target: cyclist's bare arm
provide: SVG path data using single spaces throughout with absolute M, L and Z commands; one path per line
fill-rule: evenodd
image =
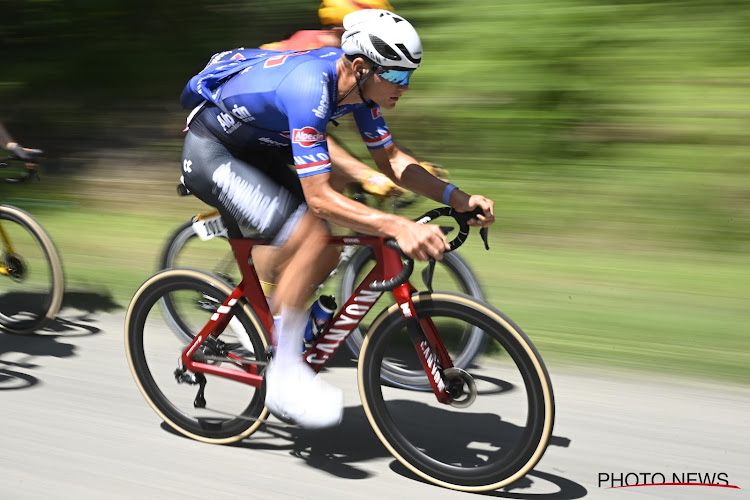
M 41 150 L 24 148 L 13 139 L 5 127 L 0 122 L 0 146 L 9 151 L 22 160 L 29 162 L 29 164 L 34 163 L 38 160 L 38 156 L 43 152 Z
M 417 160 L 400 149 L 393 143 L 383 148 L 375 149 L 370 151 L 379 169 L 396 183 L 435 201 L 441 202 L 443 194 L 449 184 L 426 171 L 423 167 L 419 165 Z M 486 227 L 494 222 L 494 202 L 480 195 L 470 195 L 458 189 L 454 189 L 450 194 L 449 205 L 458 211 L 465 212 L 481 207 L 485 214 L 477 216 L 476 220 L 469 221 L 471 225 L 481 225 Z
M 308 208 L 318 217 L 362 233 L 393 238 L 398 241 L 403 251 L 409 256 L 418 260 L 426 260 L 431 257 L 441 258 L 443 252 L 449 248 L 445 237 L 436 225 L 421 225 L 400 216 L 379 211 L 344 196 L 333 189 L 330 184 L 330 174 L 326 173 L 300 178 Z
M 0 145 L 5 149 L 10 150 L 10 146 L 16 144 L 15 142 L 3 125 L 0 122 Z

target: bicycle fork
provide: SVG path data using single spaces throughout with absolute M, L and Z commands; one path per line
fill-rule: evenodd
M 428 318 L 419 319 L 410 297 L 412 288 L 407 283 L 392 290 L 404 318 L 408 335 L 413 343 L 437 400 L 444 404 L 452 404 L 463 395 L 462 384 L 457 385 L 454 379 L 445 375 L 456 370 L 448 352 L 432 320 Z

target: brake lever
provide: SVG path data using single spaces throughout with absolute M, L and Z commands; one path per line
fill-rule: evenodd
M 423 269 L 422 274 L 422 280 L 428 292 L 433 293 L 432 282 L 436 261 L 434 258 L 430 258 L 427 266 Z
M 482 239 L 486 250 L 489 250 L 488 238 L 488 234 L 489 228 L 487 227 L 481 227 L 479 232 Z M 477 215 L 481 215 L 485 212 L 479 207 L 473 210 L 473 211 L 468 213 L 471 217 L 469 218 L 476 218 Z
M 434 272 L 436 260 L 434 258 L 430 258 L 427 266 L 423 269 L 422 274 L 422 280 L 425 286 L 430 293 L 433 293 L 432 283 Z M 450 233 L 454 228 L 450 226 L 442 226 L 441 224 L 440 228 L 442 232 L 446 235 Z
M 486 250 L 489 250 L 488 238 L 488 234 L 489 228 L 487 227 L 482 227 L 479 232 L 484 244 Z

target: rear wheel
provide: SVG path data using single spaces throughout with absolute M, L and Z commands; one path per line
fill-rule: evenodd
M 18 334 L 29 334 L 41 329 L 56 316 L 62 304 L 64 285 L 62 265 L 57 251 L 51 239 L 42 226 L 25 211 L 11 206 L 0 205 L 0 331 Z
M 227 239 L 223 237 L 217 237 L 204 241 L 200 239 L 193 228 L 193 220 L 188 220 L 177 228 L 170 236 L 159 260 L 160 270 L 175 268 L 189 268 L 206 271 L 218 276 L 231 285 L 239 284 L 240 272 L 235 261 L 233 253 Z M 180 335 L 185 331 L 180 318 L 178 309 L 169 296 L 162 298 L 162 306 L 165 314 L 164 318 L 176 334 Z M 193 338 L 183 337 L 182 341 L 188 341 Z
M 217 444 L 234 442 L 248 436 L 258 429 L 267 414 L 264 404 L 264 390 L 210 374 L 196 374 L 182 370 L 179 359 L 187 344 L 181 337 L 194 338 L 233 290 L 216 276 L 193 270 L 171 269 L 154 275 L 139 288 L 129 306 L 126 319 L 125 341 L 127 358 L 136 383 L 148 403 L 165 422 L 180 433 L 197 440 Z M 210 362 L 232 370 L 242 370 L 241 366 L 227 359 L 227 352 L 238 356 L 262 370 L 266 365 L 266 338 L 260 321 L 248 305 L 240 302 L 233 308 L 234 318 L 241 327 L 237 329 L 228 328 L 217 338 L 210 337 L 196 351 L 197 355 L 208 357 Z M 173 335 L 162 310 L 165 296 L 178 307 L 181 320 L 182 335 Z M 201 377 L 205 377 L 204 395 L 205 407 L 196 407 Z M 238 338 L 236 331 L 240 331 L 244 338 Z
M 463 491 L 481 491 L 497 489 L 518 480 L 532 469 L 544 453 L 552 432 L 554 417 L 554 399 L 547 371 L 537 351 L 523 332 L 508 318 L 494 308 L 464 295 L 437 292 L 413 296 L 413 302 L 419 318 L 432 320 L 440 336 L 469 324 L 481 329 L 488 337 L 488 348 L 470 369 L 444 369 L 442 379 L 454 392 L 452 405 L 440 403 L 432 392 L 422 392 L 395 387 L 384 382 L 382 374 L 386 366 L 397 365 L 416 368 L 421 363 L 405 329 L 402 315 L 396 303 L 375 320 L 363 343 L 358 370 L 360 395 L 369 421 L 381 441 L 398 460 L 416 474 L 435 484 Z

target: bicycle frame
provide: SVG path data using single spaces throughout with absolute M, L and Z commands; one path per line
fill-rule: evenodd
M 251 249 L 258 244 L 268 244 L 268 241 L 249 238 L 230 238 L 229 241 L 242 274 L 242 280 L 201 331 L 184 350 L 181 359 L 182 366 L 192 372 L 216 375 L 259 388 L 264 380 L 257 363 L 253 363 L 229 353 L 229 357 L 241 371 L 193 360 L 193 354 L 209 336 L 219 337 L 233 317 L 232 308 L 243 297 L 247 300 L 267 331 L 274 335 L 273 317 L 261 288 L 251 257 Z M 352 295 L 336 313 L 312 346 L 302 354 L 306 362 L 317 372 L 323 368 L 347 337 L 373 307 L 383 292 L 370 291 L 369 284 L 396 275 L 404 268 L 399 253 L 385 246 L 383 237 L 357 236 L 331 236 L 327 244 L 369 246 L 373 249 L 377 264 L 363 280 Z M 449 404 L 452 399 L 443 379 L 442 371 L 453 367 L 450 357 L 431 319 L 418 320 L 411 296 L 416 290 L 408 281 L 392 290 L 407 326 L 407 330 L 437 399 L 442 403 Z
M 3 227 L 3 225 L 0 221 L 0 242 L 2 245 L 0 248 L 0 254 L 13 254 L 14 252 L 13 248 L 8 236 Z M 10 273 L 8 268 L 0 261 L 0 275 L 9 275 Z

